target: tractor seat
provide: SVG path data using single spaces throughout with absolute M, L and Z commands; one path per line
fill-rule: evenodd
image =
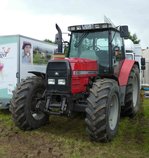
M 100 65 L 108 67 L 109 65 L 109 56 L 107 51 L 101 50 L 99 51 L 97 51 L 95 52 L 97 57 L 98 57 L 98 63 L 100 63 Z

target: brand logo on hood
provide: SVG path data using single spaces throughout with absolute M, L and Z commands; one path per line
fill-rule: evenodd
M 57 72 L 55 72 L 55 75 L 58 76 L 60 74 Z

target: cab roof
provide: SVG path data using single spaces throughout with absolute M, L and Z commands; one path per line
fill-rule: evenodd
M 115 31 L 119 31 L 116 26 L 115 28 L 112 24 L 108 23 L 97 23 L 95 24 L 90 24 L 78 25 L 70 26 L 68 27 L 68 31 L 73 32 L 79 31 L 83 30 L 81 31 L 86 30 L 97 30 L 110 29 L 114 29 Z

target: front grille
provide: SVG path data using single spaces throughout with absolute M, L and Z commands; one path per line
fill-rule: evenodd
M 66 77 L 67 75 L 67 63 L 65 62 L 61 62 L 59 61 L 55 62 L 57 61 L 53 62 L 49 62 L 48 65 L 47 72 L 50 77 L 61 76 Z M 58 75 L 55 74 L 57 71 Z
M 70 66 L 68 61 L 57 61 L 53 60 L 52 62 L 52 60 L 48 63 L 47 70 L 47 93 L 69 93 L 70 91 L 70 83 L 71 77 L 70 77 L 71 75 Z M 66 85 L 58 85 L 58 79 L 65 79 L 66 83 Z M 48 79 L 53 79 L 55 80 L 55 84 L 54 85 L 48 84 Z

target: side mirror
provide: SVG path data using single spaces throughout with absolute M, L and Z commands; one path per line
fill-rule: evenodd
M 141 65 L 145 65 L 145 58 L 141 58 Z
M 120 36 L 123 38 L 127 39 L 129 36 L 128 26 L 124 25 L 126 26 L 120 26 Z
M 141 70 L 145 70 L 146 66 L 145 68 L 145 58 L 141 58 Z

